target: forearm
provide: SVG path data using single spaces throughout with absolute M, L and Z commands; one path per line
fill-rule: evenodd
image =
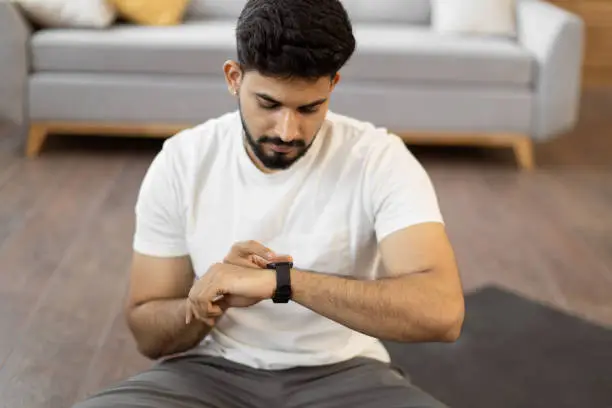
M 453 341 L 458 337 L 463 317 L 463 303 L 460 298 L 445 290 L 439 284 L 435 276 L 427 273 L 417 273 L 400 277 L 369 281 L 356 280 L 301 271 L 292 270 L 293 300 L 326 317 L 365 334 L 382 339 L 406 342 L 437 341 Z
M 186 314 L 185 299 L 173 299 L 171 300 L 160 300 L 148 302 L 137 306 L 127 311 L 127 318 L 128 324 L 136 340 L 139 351 L 148 358 L 155 359 L 169 355 L 184 352 L 198 345 L 211 329 L 211 327 L 194 318 L 188 326 L 185 322 Z

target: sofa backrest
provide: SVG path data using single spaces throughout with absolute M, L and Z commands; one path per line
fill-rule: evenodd
M 191 0 L 187 12 L 188 17 L 199 18 L 229 18 L 236 19 L 240 13 L 247 1 L 248 0 Z
M 418 24 L 428 24 L 430 21 L 431 8 L 429 0 L 343 0 L 342 1 L 353 22 L 358 23 L 395 23 Z
M 431 11 L 430 0 L 341 0 L 354 23 L 392 23 L 429 24 Z M 189 18 L 230 18 L 234 19 L 238 17 L 247 0 L 191 0 L 188 12 Z

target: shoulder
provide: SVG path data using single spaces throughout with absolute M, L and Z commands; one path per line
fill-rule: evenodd
M 159 155 L 164 157 L 162 158 L 178 172 L 194 170 L 202 165 L 202 164 L 219 157 L 227 156 L 218 154 L 225 149 L 230 149 L 235 138 L 229 136 L 229 134 L 235 131 L 237 121 L 239 124 L 239 116 L 237 112 L 230 112 L 216 118 L 215 117 L 193 127 L 182 130 L 165 140 Z
M 365 186 L 371 191 L 379 191 L 404 188 L 408 191 L 416 191 L 429 188 L 431 181 L 425 168 L 399 136 L 391 132 L 386 128 L 377 126 L 369 122 L 332 113 L 327 117 L 332 129 L 331 145 L 336 147 L 330 148 L 335 160 L 343 160 L 346 166 L 358 168 Z
M 216 118 L 215 117 L 193 127 L 182 130 L 169 138 L 164 142 L 163 151 L 167 151 L 171 155 L 177 155 L 186 160 L 191 156 L 206 152 L 212 149 L 222 148 L 224 144 L 228 145 L 232 138 L 226 136 L 236 128 L 236 124 L 239 119 L 237 112 L 230 112 Z
M 236 117 L 236 113 L 229 113 L 217 118 L 211 119 L 193 127 L 182 130 L 164 141 L 160 151 L 155 155 L 146 172 L 140 189 L 144 191 L 163 188 L 174 191 L 177 197 L 182 197 L 191 190 L 199 175 L 218 160 L 229 157 L 227 154 L 222 154 L 223 150 L 229 150 L 235 137 L 228 137 L 235 127 Z
M 391 132 L 385 127 L 378 126 L 370 122 L 331 112 L 329 112 L 326 119 L 331 131 L 331 145 L 332 149 L 343 155 L 349 160 L 356 160 L 365 163 L 387 159 L 391 157 L 409 159 L 414 158 L 402 139 L 397 135 Z

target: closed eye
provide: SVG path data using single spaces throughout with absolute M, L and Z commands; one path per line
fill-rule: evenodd
M 320 105 L 316 105 L 318 106 L 313 106 L 303 107 L 299 108 L 299 112 L 303 114 L 313 114 L 317 112 L 319 108 Z
M 276 110 L 282 106 L 282 104 L 271 97 L 267 95 L 260 93 L 256 93 L 256 98 L 257 96 L 259 106 L 263 109 L 268 110 Z M 298 112 L 302 114 L 307 115 L 317 113 L 321 105 L 327 101 L 326 97 L 318 100 L 305 105 L 303 105 L 297 108 Z
M 267 110 L 274 110 L 280 107 L 280 104 L 276 104 L 260 103 L 260 107 Z

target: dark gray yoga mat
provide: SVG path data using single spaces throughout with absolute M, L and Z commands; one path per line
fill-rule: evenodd
M 523 408 L 532 407 L 579 408 L 612 408 L 612 329 L 599 326 L 495 287 L 488 287 L 473 293 L 466 294 L 466 315 L 463 333 L 459 341 L 452 344 L 421 344 L 403 345 L 391 342 L 385 343 L 391 354 L 393 362 L 407 372 L 413 382 L 438 399 L 454 408 Z

